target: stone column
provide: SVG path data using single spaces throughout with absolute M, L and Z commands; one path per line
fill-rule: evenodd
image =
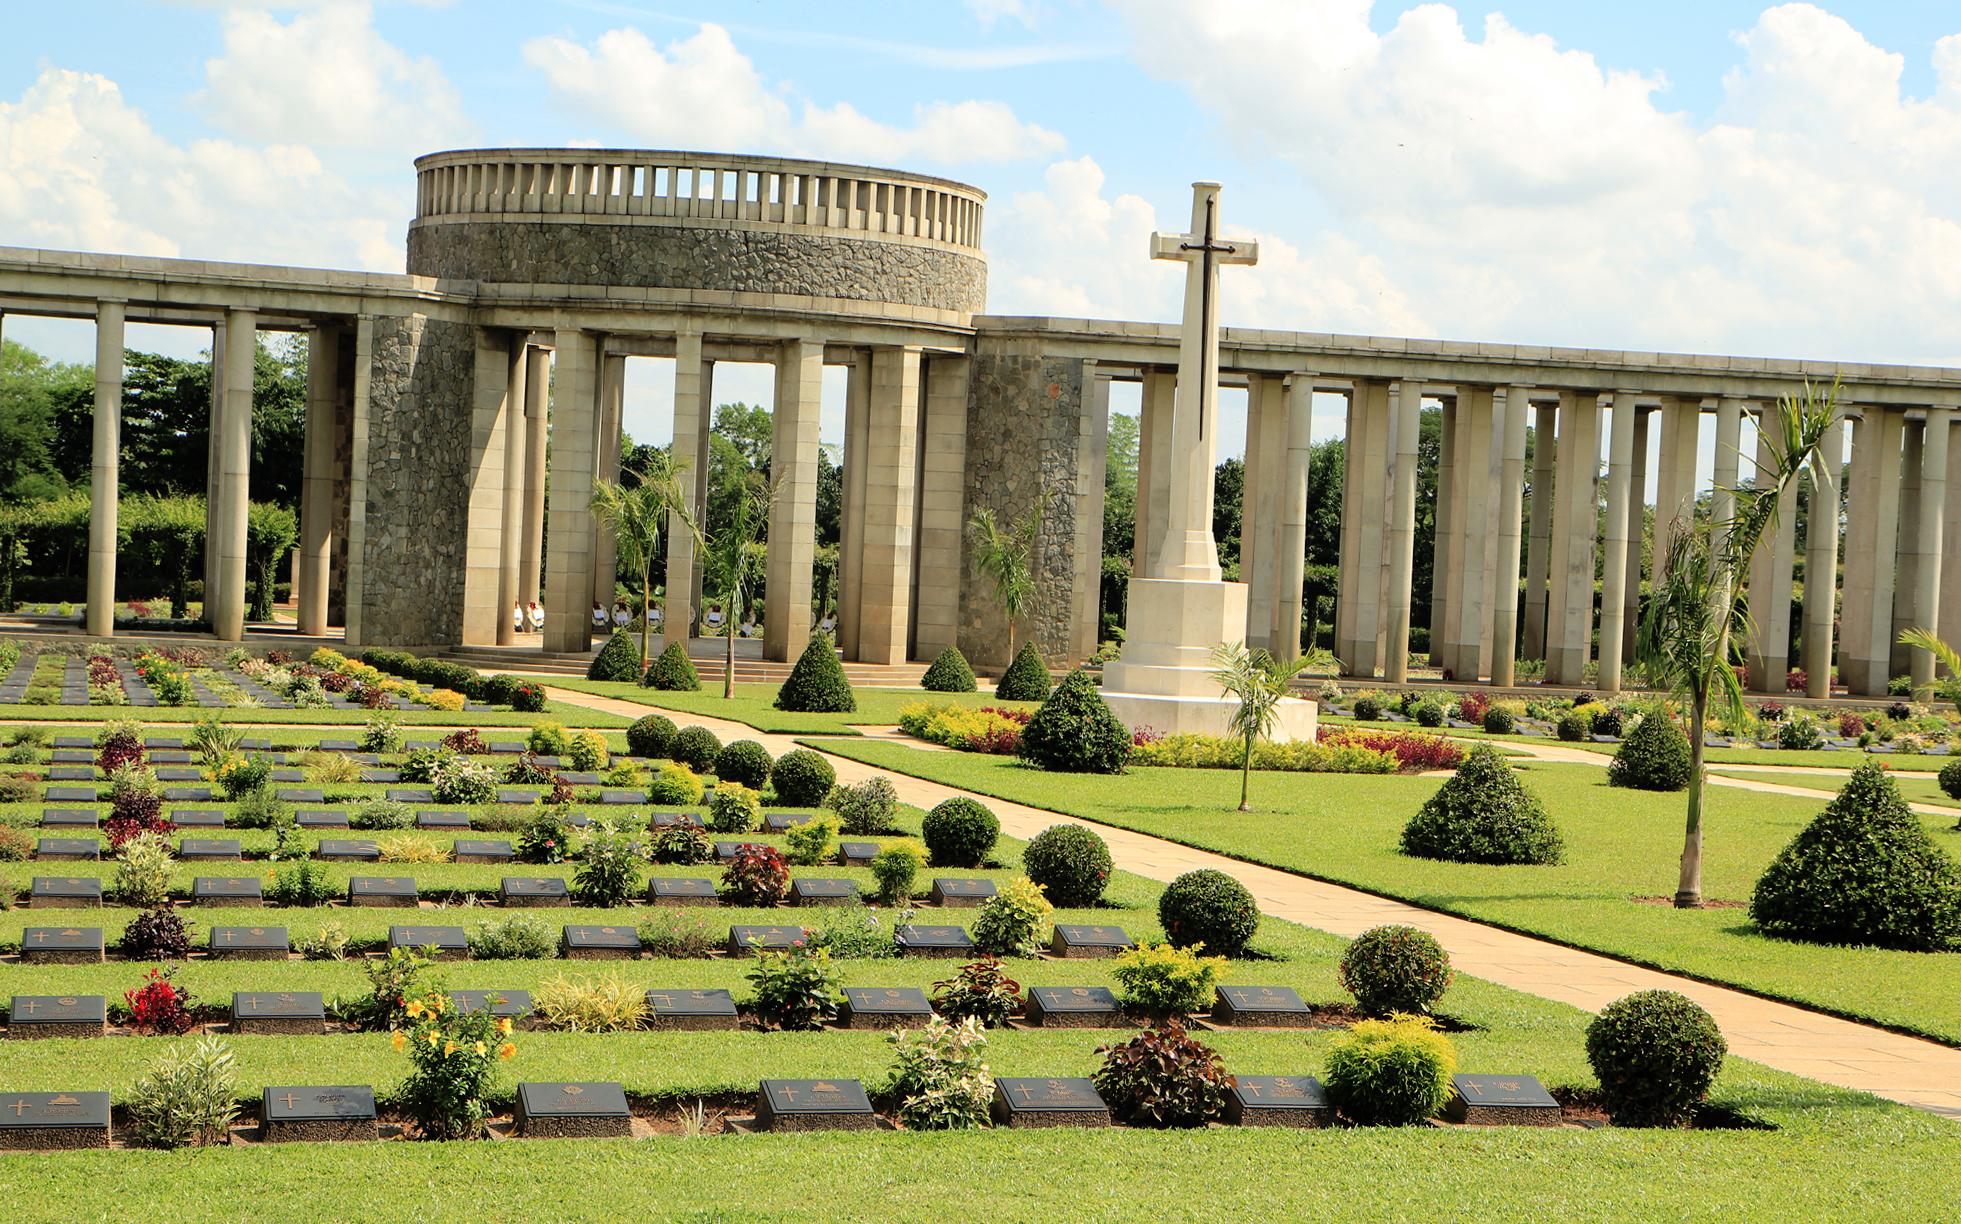
M 1692 524 L 1695 501 L 1695 471 L 1702 401 L 1694 397 L 1663 397 L 1663 403 L 1655 518 L 1658 538 L 1663 535 L 1666 525 L 1676 519 Z
M 935 355 L 927 362 L 922 430 L 923 474 L 920 490 L 919 551 L 915 645 L 917 657 L 928 661 L 956 642 L 966 516 L 964 494 L 969 358 L 963 355 Z
M 1835 419 L 1824 435 L 1820 454 L 1826 458 L 1823 478 L 1812 472 L 1811 518 L 1808 529 L 1802 648 L 1808 698 L 1829 699 L 1834 654 L 1833 629 L 1837 607 L 1839 531 L 1839 474 L 1844 448 L 1844 421 Z
M 506 493 L 504 475 L 508 464 L 507 437 L 511 427 L 510 344 L 502 333 L 478 327 L 474 339 L 470 440 L 464 501 L 466 515 L 460 636 L 464 645 L 494 644 L 509 634 L 509 607 L 500 599 L 506 585 L 502 531 Z
M 373 357 L 375 345 L 375 316 L 363 315 L 357 317 L 353 343 L 354 353 L 350 411 L 350 432 L 348 482 L 348 559 L 345 616 L 345 644 L 350 651 L 365 644 L 364 631 L 368 605 L 365 567 L 367 494 Z
M 1848 509 L 1846 594 L 1843 602 L 1840 676 L 1853 696 L 1885 696 L 1890 648 L 1894 552 L 1890 544 L 1897 539 L 1898 524 L 1900 455 L 1904 414 L 1869 405 L 1854 430 L 1852 499 Z
M 219 641 L 243 641 L 248 577 L 246 540 L 249 511 L 254 365 L 256 350 L 256 311 L 250 308 L 230 309 L 226 316 L 225 392 L 219 441 L 219 521 L 222 533 L 215 612 L 211 612 L 215 635 Z
M 223 529 L 219 516 L 220 460 L 220 439 L 222 430 L 225 378 L 225 327 L 221 322 L 212 328 L 210 375 L 210 400 L 207 430 L 206 529 L 203 574 L 203 620 L 215 625 L 214 615 Z
M 1556 404 L 1539 404 L 1534 407 L 1532 490 L 1526 567 L 1525 622 L 1523 633 L 1523 658 L 1539 660 L 1546 659 L 1547 620 L 1547 580 L 1550 552 L 1556 458 L 1557 454 L 1556 423 L 1558 408 Z
M 519 606 L 526 475 L 528 470 L 526 450 L 529 430 L 526 409 L 529 346 L 524 332 L 506 336 L 506 392 L 503 419 L 504 462 L 501 470 L 502 488 L 499 515 L 497 606 L 495 641 L 500 646 L 515 645 L 519 637 L 512 618 L 513 608 Z
M 822 376 L 823 343 L 815 339 L 785 342 L 776 366 L 776 389 L 772 438 L 772 479 L 778 483 L 778 497 L 770 513 L 765 612 L 764 658 L 773 661 L 788 661 L 800 656 L 809 639 L 815 508 L 816 468 Z
M 1353 646 L 1361 575 L 1359 566 L 1362 513 L 1360 491 L 1366 398 L 1358 385 L 1349 391 L 1345 417 L 1341 529 L 1335 621 L 1335 649 L 1344 675 L 1355 676 Z
M 1483 638 L 1490 573 L 1485 560 L 1491 531 L 1492 483 L 1490 476 L 1494 407 L 1491 387 L 1460 388 L 1457 413 L 1449 577 L 1451 598 L 1449 625 L 1451 635 L 1444 644 L 1444 664 L 1457 682 L 1476 684 L 1484 671 Z
M 698 526 L 704 526 L 693 510 L 698 490 L 706 486 L 709 457 L 699 446 L 698 434 L 700 418 L 706 410 L 703 398 L 704 365 L 700 330 L 677 330 L 673 398 L 673 424 L 671 445 L 680 497 Z M 695 613 L 691 580 L 696 561 L 696 541 L 679 512 L 671 513 L 667 530 L 662 634 L 665 642 L 685 641 Z
M 534 346 L 528 350 L 526 362 L 525 405 L 526 442 L 522 532 L 519 561 L 519 596 L 527 606 L 540 601 L 544 551 L 543 547 L 550 440 L 549 426 L 551 373 L 554 356 L 553 351 Z
M 842 474 L 842 499 L 840 520 L 838 644 L 846 660 L 859 660 L 866 494 L 870 452 L 873 444 L 870 435 L 870 408 L 873 358 L 866 350 L 847 368 L 844 470 Z
M 1901 635 L 1915 626 L 1916 594 L 1918 583 L 1917 562 L 1921 548 L 1920 541 L 1924 421 L 1904 419 L 1902 467 L 1895 560 L 1895 576 L 1892 601 L 1892 621 L 1888 639 L 1888 677 L 1910 675 L 1913 667 L 1912 649 L 1900 641 Z
M 1380 597 L 1384 534 L 1379 508 L 1383 502 L 1388 408 L 1388 385 L 1380 381 L 1356 380 L 1354 395 L 1363 407 L 1351 410 L 1351 418 L 1359 415 L 1360 435 L 1350 434 L 1350 446 L 1359 442 L 1357 477 L 1357 539 L 1352 636 L 1345 659 L 1353 676 L 1373 678 L 1378 664 L 1377 647 L 1381 621 Z M 1349 598 L 1348 588 L 1344 588 L 1343 599 Z
M 1634 391 L 1617 391 L 1613 398 L 1603 565 L 1598 688 L 1607 693 L 1621 692 L 1622 645 L 1626 615 L 1627 561 L 1635 423 L 1638 412 Z
M 1134 574 L 1150 574 L 1161 548 L 1169 511 L 1171 448 L 1176 379 L 1173 373 L 1148 370 L 1143 374 L 1139 429 L 1139 463 L 1132 568 Z
M 1100 625 L 1101 568 L 1107 464 L 1110 375 L 1096 373 L 1098 362 L 1084 360 L 1081 381 L 1084 397 L 1078 421 L 1078 434 L 1075 506 L 1073 611 L 1070 637 L 1071 665 L 1087 660 L 1097 649 Z
M 1961 563 L 1942 566 L 1940 589 L 1939 637 L 1950 644 L 1961 643 Z M 1944 519 L 1943 542 L 1961 542 L 1961 446 L 1956 446 L 1950 436 L 1947 444 L 1948 464 L 1946 475 L 1946 509 Z M 1954 418 L 1950 409 L 1949 425 L 1951 433 Z
M 1525 470 L 1526 418 L 1531 411 L 1529 387 L 1515 385 L 1506 390 L 1502 436 L 1502 466 L 1498 500 L 1499 521 L 1494 569 L 1494 600 L 1492 624 L 1491 683 L 1499 688 L 1514 686 L 1518 639 L 1520 554 Z
M 1281 495 L 1287 471 L 1287 407 L 1283 375 L 1249 375 L 1245 478 L 1242 491 L 1240 579 L 1248 585 L 1246 648 L 1279 654 L 1274 637 L 1277 604 L 1280 596 L 1278 558 L 1281 523 Z
M 1919 495 L 1914 620 L 1915 626 L 1937 632 L 1942 610 L 1944 528 L 1949 490 L 1947 485 L 1952 407 L 1937 404 L 1926 409 Z M 1912 651 L 1910 673 L 1917 688 L 1934 680 L 1935 662 L 1932 652 L 1917 648 Z
M 1594 548 L 1598 513 L 1599 393 L 1586 390 L 1568 400 L 1562 396 L 1559 456 L 1564 470 L 1559 473 L 1549 593 L 1547 681 L 1574 687 L 1584 683 L 1584 669 L 1592 652 Z
M 1771 616 L 1777 591 L 1776 524 L 1767 529 L 1748 567 L 1748 590 L 1753 627 L 1745 648 L 1745 686 L 1751 691 L 1776 695 L 1785 691 L 1787 667 L 1785 639 L 1779 640 L 1772 631 Z M 1772 455 L 1772 439 L 1778 434 L 1781 409 L 1777 400 L 1766 400 L 1760 405 L 1757 432 L 1756 462 L 1760 472 Z M 1656 575 L 1662 574 L 1665 540 L 1661 533 L 1662 524 L 1658 516 Z
M 1448 578 L 1453 554 L 1456 525 L 1453 519 L 1453 504 L 1459 490 L 1456 478 L 1457 428 L 1460 399 L 1453 393 L 1441 401 L 1439 462 L 1434 511 L 1433 549 L 1428 661 L 1431 666 L 1445 666 L 1445 643 L 1450 637 L 1451 590 Z
M 696 485 L 694 509 L 698 523 L 707 523 L 708 480 L 706 466 L 712 456 L 712 425 L 716 405 L 713 391 L 714 361 L 704 359 L 701 377 L 701 397 L 702 409 L 697 432 L 697 453 L 703 457 L 705 475 Z M 705 604 L 706 560 L 698 552 L 693 572 L 689 579 L 692 606 L 696 618 L 689 630 L 690 636 L 699 636 L 701 611 Z
M 85 630 L 92 637 L 113 637 L 118 543 L 119 462 L 124 360 L 126 302 L 116 299 L 100 299 L 97 308 L 97 322 L 91 474 L 91 497 Z
M 1394 446 L 1394 462 L 1389 516 L 1388 599 L 1385 679 L 1398 685 L 1407 681 L 1412 600 L 1412 581 L 1415 535 L 1415 505 L 1423 380 L 1406 376 L 1397 386 L 1398 408 Z M 1294 574 L 1292 588 L 1296 605 L 1299 601 L 1304 533 L 1302 541 L 1294 545 Z M 1295 512 L 1304 522 L 1307 471 L 1304 452 L 1300 464 L 1301 505 Z M 1294 641 L 1298 640 L 1299 615 L 1295 617 Z
M 871 349 L 865 489 L 858 660 L 874 664 L 905 663 L 911 608 L 917 457 L 917 431 L 921 349 L 915 347 L 881 346 Z
M 341 331 L 335 325 L 319 324 L 308 335 L 307 398 L 303 451 L 303 475 L 297 593 L 297 628 L 302 636 L 320 636 L 327 627 L 331 563 L 337 383 Z
M 1624 665 L 1634 662 L 1640 613 L 1641 577 L 1647 518 L 1646 476 L 1648 463 L 1649 415 L 1647 410 L 1637 408 L 1635 416 L 1628 510 L 1628 547 L 1622 655 Z
M 590 509 L 600 429 L 598 370 L 600 338 L 575 328 L 560 328 L 555 333 L 548 546 L 544 605 L 546 615 L 542 646 L 548 652 L 583 654 L 591 649 L 590 605 L 595 584 L 595 537 Z
M 1307 529 L 1306 509 L 1310 478 L 1313 374 L 1297 371 L 1288 382 L 1286 431 L 1287 455 L 1277 517 L 1280 525 L 1276 542 L 1276 602 L 1270 639 L 1275 657 L 1285 663 L 1299 656 L 1303 613 L 1304 558 Z M 1405 599 L 1405 628 L 1407 624 L 1407 603 Z
M 620 477 L 620 451 L 624 392 L 625 356 L 605 354 L 601 371 L 600 400 L 600 428 L 596 443 L 595 478 L 617 485 Z M 618 578 L 617 538 L 615 532 L 601 526 L 594 519 L 596 531 L 594 581 L 592 596 L 607 611 L 609 626 L 611 611 L 616 601 Z M 601 637 L 610 635 L 610 628 Z

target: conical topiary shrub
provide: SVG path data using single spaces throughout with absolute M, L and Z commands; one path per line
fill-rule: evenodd
M 650 665 L 641 680 L 642 686 L 661 691 L 698 691 L 702 688 L 698 673 L 682 642 L 678 640 L 669 643 L 663 651 Z
M 1132 734 L 1111 712 L 1090 676 L 1079 669 L 1064 680 L 1023 728 L 1018 757 L 1043 769 L 1062 772 L 1121 774 L 1132 751 Z
M 1757 882 L 1750 908 L 1751 916 L 1766 933 L 1813 942 L 1872 946 L 1911 951 L 1961 951 L 1961 874 L 1904 801 L 1893 780 L 1876 761 L 1858 766 L 1838 796 L 1778 854 Z
M 782 710 L 800 712 L 850 712 L 856 709 L 855 696 L 836 653 L 832 638 L 827 632 L 817 632 L 812 635 L 807 646 L 777 695 L 775 707 Z
M 1030 701 L 1044 701 L 1049 697 L 1051 690 L 1050 676 L 1045 663 L 1033 644 L 1029 643 L 1023 646 L 997 684 L 996 697 L 1005 700 Z
M 968 662 L 956 647 L 949 645 L 939 655 L 923 677 L 921 684 L 923 690 L 936 692 L 977 692 L 976 678 Z
M 1692 771 L 1691 747 L 1685 733 L 1664 708 L 1654 708 L 1646 711 L 1639 725 L 1624 738 L 1608 768 L 1607 779 L 1610 785 L 1662 792 L 1682 791 L 1687 785 Z
M 1408 855 L 1447 861 L 1488 864 L 1554 864 L 1563 857 L 1563 838 L 1539 799 L 1526 788 L 1503 758 L 1488 744 L 1478 744 L 1468 754 L 1455 772 L 1409 821 L 1402 833 L 1402 849 Z
M 587 680 L 634 682 L 640 678 L 640 652 L 637 638 L 624 631 L 615 633 L 593 659 L 587 671 Z

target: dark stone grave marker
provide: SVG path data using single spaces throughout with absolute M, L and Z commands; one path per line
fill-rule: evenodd
M 53 1150 L 106 1149 L 110 1147 L 110 1095 L 106 1092 L 10 1093 L 0 1097 L 0 1148 L 19 1150 Z
M 594 772 L 561 772 L 560 777 L 570 786 L 599 786 L 603 780 L 601 774 Z
M 924 1024 L 935 1014 L 931 1004 L 921 989 L 905 987 L 847 987 L 838 1022 L 839 1027 L 884 1029 Z
M 1113 957 L 1134 945 L 1122 928 L 1111 926 L 1057 924 L 1054 929 L 1050 952 L 1055 956 L 1070 959 L 1101 958 Z
M 494 1017 L 510 1017 L 514 1022 L 528 1019 L 533 1013 L 534 1007 L 530 992 L 523 990 L 473 990 L 452 991 L 450 997 L 460 1011 L 467 1012 L 481 1010 L 488 1007 Z
M 1213 1023 L 1226 1026 L 1303 1028 L 1310 1025 L 1311 1010 L 1291 987 L 1215 986 L 1215 1001 L 1210 1017 Z
M 635 926 L 568 925 L 562 928 L 561 953 L 567 959 L 598 960 L 637 959 L 641 951 L 641 945 Z
M 1535 1077 L 1524 1075 L 1457 1075 L 1452 1076 L 1455 1092 L 1444 1108 L 1444 1116 L 1452 1121 L 1472 1125 L 1518 1125 L 1556 1127 L 1563 1125 L 1563 1115 L 1558 1103 Z
M 166 802 L 209 802 L 213 800 L 213 792 L 209 786 L 198 786 L 194 787 L 182 787 L 166 788 L 162 794 Z
M 225 824 L 225 817 L 222 810 L 210 809 L 176 809 L 168 812 L 168 818 L 179 827 L 222 828 Z
M 90 838 L 37 838 L 36 859 L 43 861 L 97 861 L 100 856 L 100 844 L 98 839 Z
M 11 1039 L 30 1040 L 57 1038 L 99 1038 L 106 1036 L 106 1000 L 104 996 L 83 995 L 53 996 L 16 995 L 12 998 L 7 1036 Z
M 756 1120 L 758 1129 L 768 1131 L 859 1131 L 876 1129 L 877 1121 L 860 1080 L 763 1080 L 760 1084 Z
M 319 1035 L 325 1032 L 324 998 L 320 992 L 236 992 L 233 996 L 230 1015 L 231 1031 L 236 1034 L 282 1035 Z
M 262 881 L 256 877 L 239 878 L 227 877 L 197 877 L 192 881 L 191 904 L 212 907 L 257 907 L 264 904 Z
M 635 790 L 606 790 L 601 792 L 601 803 L 607 805 L 643 805 L 649 801 L 646 792 Z
M 393 789 L 386 791 L 386 798 L 395 802 L 408 803 L 429 803 L 434 802 L 433 790 L 426 788 L 410 788 L 406 789 Z
M 1332 1114 L 1318 1080 L 1311 1076 L 1241 1076 L 1236 1076 L 1226 1098 L 1223 1114 L 1227 1121 L 1240 1126 L 1275 1126 L 1301 1128 L 1316 1128 L 1332 1125 Z
M 856 881 L 848 879 L 797 878 L 792 880 L 789 898 L 792 905 L 801 907 L 846 905 L 856 898 L 858 890 Z
M 359 777 L 362 782 L 372 784 L 384 784 L 401 782 L 400 770 L 391 768 L 373 768 L 361 770 Z
M 246 960 L 286 960 L 290 944 L 287 927 L 270 927 L 214 927 L 209 931 L 208 944 L 210 955 L 215 958 Z
M 353 740 L 323 739 L 318 747 L 323 751 L 346 753 L 352 753 L 359 750 L 359 743 Z
M 433 945 L 437 950 L 434 959 L 443 961 L 466 959 L 468 955 L 467 933 L 463 927 L 443 926 L 390 926 L 389 931 L 389 947 L 420 948 Z
M 378 842 L 370 840 L 331 839 L 320 841 L 314 856 L 321 861 L 341 861 L 374 862 L 379 860 Z
M 669 827 L 680 825 L 701 829 L 705 829 L 705 822 L 702 816 L 696 813 L 656 813 L 651 816 L 651 827 Z
M 357 907 L 392 907 L 415 908 L 419 901 L 419 892 L 415 879 L 398 877 L 352 877 L 348 884 L 347 905 Z
M 895 941 L 903 956 L 950 958 L 968 958 L 975 953 L 975 946 L 967 930 L 961 926 L 909 924 L 895 931 Z
M 241 841 L 234 839 L 195 839 L 188 838 L 180 840 L 178 857 L 185 861 L 238 861 L 242 859 Z
M 568 907 L 571 902 L 566 880 L 559 877 L 506 877 L 500 881 L 500 903 L 507 907 Z
M 497 802 L 501 804 L 531 805 L 536 804 L 540 801 L 541 793 L 533 790 L 512 790 L 500 789 L 497 793 Z
M 49 781 L 76 781 L 80 782 L 95 781 L 96 773 L 93 767 L 62 766 L 50 768 L 47 775 Z
M 267 1142 L 320 1142 L 377 1140 L 380 1136 L 373 1090 L 368 1086 L 271 1086 L 263 1089 L 260 1138 Z
M 741 925 L 731 927 L 726 949 L 730 955 L 746 955 L 755 949 L 776 950 L 790 948 L 795 942 L 805 940 L 809 937 L 801 926 L 779 926 Z
M 320 803 L 325 801 L 324 792 L 317 788 L 289 788 L 278 789 L 275 794 L 281 801 L 291 803 Z
M 157 768 L 154 772 L 160 782 L 198 782 L 203 780 L 203 774 L 199 769 L 186 767 Z
M 51 786 L 45 789 L 44 798 L 51 803 L 88 803 L 97 801 L 98 795 L 95 787 L 63 787 Z
M 877 842 L 854 842 L 842 842 L 839 849 L 840 864 L 849 867 L 869 867 L 873 858 L 882 850 Z
M 522 1083 L 518 1085 L 513 1131 L 520 1136 L 543 1138 L 620 1137 L 631 1136 L 631 1116 L 622 1086 L 617 1083 Z
M 722 989 L 691 990 L 662 988 L 648 991 L 646 996 L 650 1028 L 671 1031 L 709 1031 L 738 1029 L 740 1022 L 730 991 Z
M 189 765 L 194 764 L 196 758 L 192 753 L 178 750 L 163 751 L 154 750 L 149 753 L 149 758 L 152 765 Z
M 528 745 L 521 741 L 498 740 L 500 741 L 486 741 L 492 754 L 520 754 L 527 750 Z
M 657 906 L 710 906 L 720 904 L 714 882 L 706 879 L 655 878 L 649 881 L 648 898 L 650 904 Z
M 328 828 L 345 829 L 351 827 L 348 813 L 323 810 L 308 810 L 296 813 L 295 822 L 300 828 Z
M 82 908 L 99 907 L 102 903 L 102 885 L 100 879 L 92 877 L 33 877 L 31 881 L 29 909 L 58 908 Z
M 806 812 L 771 812 L 765 816 L 765 831 L 772 833 L 782 833 L 791 828 L 808 822 L 814 818 L 814 814 Z
M 510 841 L 458 839 L 453 843 L 454 861 L 458 863 L 503 863 L 512 861 L 515 856 Z
M 146 750 L 180 750 L 186 748 L 186 740 L 182 737 L 145 737 L 142 742 Z
M 97 827 L 101 818 L 99 811 L 92 809 L 44 809 L 41 822 L 44 827 L 73 826 Z
M 26 927 L 23 932 L 21 960 L 22 964 L 78 964 L 103 962 L 105 949 L 104 934 L 102 928 L 62 927 Z
M 716 841 L 714 845 L 714 851 L 718 859 L 730 862 L 743 847 L 748 846 L 760 847 L 765 843 L 756 843 L 732 841 Z
M 71 749 L 58 749 L 51 752 L 51 763 L 57 765 L 80 764 L 92 766 L 96 758 L 94 753 L 85 750 Z
M 1104 987 L 1035 987 L 1028 991 L 1025 1015 L 1029 1025 L 1052 1028 L 1094 1028 L 1113 1027 L 1120 1022 L 1118 1003 L 1111 991 Z
M 466 830 L 471 826 L 468 812 L 432 811 L 417 812 L 417 827 L 424 829 L 452 829 L 461 828 Z
M 996 1077 L 991 1112 L 996 1123 L 1010 1128 L 1075 1127 L 1106 1127 L 1110 1125 L 1110 1109 L 1087 1078 Z

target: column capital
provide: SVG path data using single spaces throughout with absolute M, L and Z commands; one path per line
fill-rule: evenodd
M 101 296 L 96 299 L 99 306 L 102 305 L 127 305 L 129 299 L 121 297 L 105 296 Z

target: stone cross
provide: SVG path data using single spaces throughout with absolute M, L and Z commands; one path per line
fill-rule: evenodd
M 1161 579 L 1216 582 L 1222 578 L 1211 528 L 1212 470 L 1216 460 L 1216 410 L 1218 379 L 1218 268 L 1223 264 L 1253 265 L 1258 259 L 1256 242 L 1219 239 L 1219 184 L 1215 182 L 1195 182 L 1191 234 L 1152 234 L 1150 251 L 1154 259 L 1183 260 L 1188 268 L 1173 419 L 1172 471 L 1167 528 L 1159 554 L 1148 576 Z

